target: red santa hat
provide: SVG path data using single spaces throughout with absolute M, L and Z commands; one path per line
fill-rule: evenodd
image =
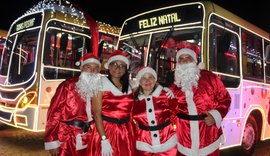
M 136 81 L 139 82 L 143 74 L 148 73 L 152 74 L 154 77 L 156 81 L 157 79 L 157 75 L 154 69 L 150 67 L 141 67 L 140 69 L 139 67 L 136 77 Z
M 114 50 L 116 51 L 112 52 L 108 58 L 107 63 L 103 66 L 107 69 L 108 69 L 108 65 L 112 62 L 118 60 L 123 61 L 127 66 L 128 69 L 129 67 L 129 60 L 124 52 L 119 50 Z
M 187 54 L 191 56 L 194 60 L 197 65 L 197 62 L 199 61 L 197 61 L 200 50 L 197 46 L 191 46 L 188 48 L 183 48 L 178 51 L 176 55 L 176 56 L 177 63 L 179 58 L 182 54 Z M 201 69 L 205 69 L 205 66 L 203 62 L 200 62 L 198 65 L 199 68 Z
M 101 64 L 99 60 L 96 56 L 91 53 L 87 53 L 85 54 L 81 57 L 79 61 L 76 62 L 76 66 L 82 66 L 89 63 L 95 63 L 99 65 L 100 67 Z

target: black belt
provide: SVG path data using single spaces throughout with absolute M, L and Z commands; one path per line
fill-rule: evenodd
M 84 131 L 82 132 L 87 132 L 89 128 L 89 123 L 87 122 L 85 122 L 77 120 L 74 120 L 65 122 L 67 125 L 70 125 L 78 127 L 82 129 Z
M 120 119 L 116 118 L 112 118 L 107 116 L 102 115 L 102 119 L 109 122 L 120 124 L 128 123 L 130 121 L 130 117 Z
M 177 117 L 181 119 L 188 120 L 204 120 L 206 116 L 207 118 L 207 115 L 206 114 L 198 115 L 189 115 L 177 113 Z
M 154 131 L 162 129 L 167 126 L 171 124 L 170 120 L 167 121 L 161 124 L 154 126 L 149 126 L 139 125 L 139 128 L 145 130 L 150 131 Z

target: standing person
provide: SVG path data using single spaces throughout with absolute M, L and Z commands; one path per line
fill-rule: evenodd
M 139 85 L 135 92 L 134 97 L 135 102 L 134 107 L 132 112 L 134 120 L 137 126 L 136 127 L 136 155 L 141 156 L 177 156 L 177 150 L 176 146 L 177 140 L 176 134 L 172 122 L 171 110 L 168 101 L 168 91 L 165 91 L 163 87 L 157 83 L 157 75 L 155 71 L 150 67 L 144 67 L 140 68 L 136 76 L 136 80 L 139 84 Z
M 131 120 L 131 112 L 134 104 L 133 97 L 132 85 L 129 80 L 129 75 L 128 70 L 130 63 L 124 52 L 116 49 L 109 57 L 105 66 L 108 70 L 108 76 L 101 77 L 102 87 L 100 92 L 93 99 L 93 114 L 95 122 L 91 139 L 89 143 L 88 150 L 88 155 L 95 156 L 134 156 L 135 148 L 134 127 Z
M 170 87 L 176 97 L 177 113 L 177 129 L 176 131 L 178 139 L 177 147 L 179 152 L 187 156 L 216 156 L 220 155 L 219 148 L 220 144 L 224 139 L 221 124 L 222 120 L 228 112 L 231 101 L 231 97 L 220 79 L 216 75 L 209 71 L 200 69 L 197 65 L 197 55 L 192 49 L 184 48 L 179 50 L 176 55 L 177 63 L 175 71 L 175 82 Z
M 46 127 L 45 132 L 45 149 L 49 151 L 52 156 L 77 156 L 86 154 L 87 141 L 87 133 L 89 126 L 89 122 L 92 121 L 90 98 L 97 93 L 100 86 L 100 78 L 97 74 L 100 70 L 100 63 L 97 57 L 89 53 L 88 53 L 81 57 L 80 62 L 80 68 L 81 72 L 80 76 L 68 79 L 62 82 L 58 87 L 51 101 L 50 106 L 48 110 Z

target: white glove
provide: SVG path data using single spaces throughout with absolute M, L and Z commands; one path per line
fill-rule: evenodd
M 102 154 L 102 156 L 112 156 L 112 151 L 113 153 L 112 148 L 110 142 L 109 143 L 108 139 L 104 140 L 101 140 Z
M 167 97 L 172 99 L 175 98 L 174 94 L 173 93 L 169 88 L 165 87 L 162 89 L 167 92 L 166 95 Z

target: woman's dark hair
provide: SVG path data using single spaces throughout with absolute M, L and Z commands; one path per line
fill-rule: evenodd
M 139 95 L 143 94 L 143 89 L 140 84 L 135 91 L 134 94 L 134 101 L 139 101 L 139 97 L 138 99 Z M 157 87 L 159 85 L 156 83 L 151 93 L 153 93 Z
M 129 81 L 129 73 L 127 69 L 126 69 L 124 74 L 120 79 L 121 85 L 122 83 L 122 92 L 124 93 L 128 93 Z M 108 73 L 108 79 L 114 84 L 111 78 L 111 75 L 109 71 Z

